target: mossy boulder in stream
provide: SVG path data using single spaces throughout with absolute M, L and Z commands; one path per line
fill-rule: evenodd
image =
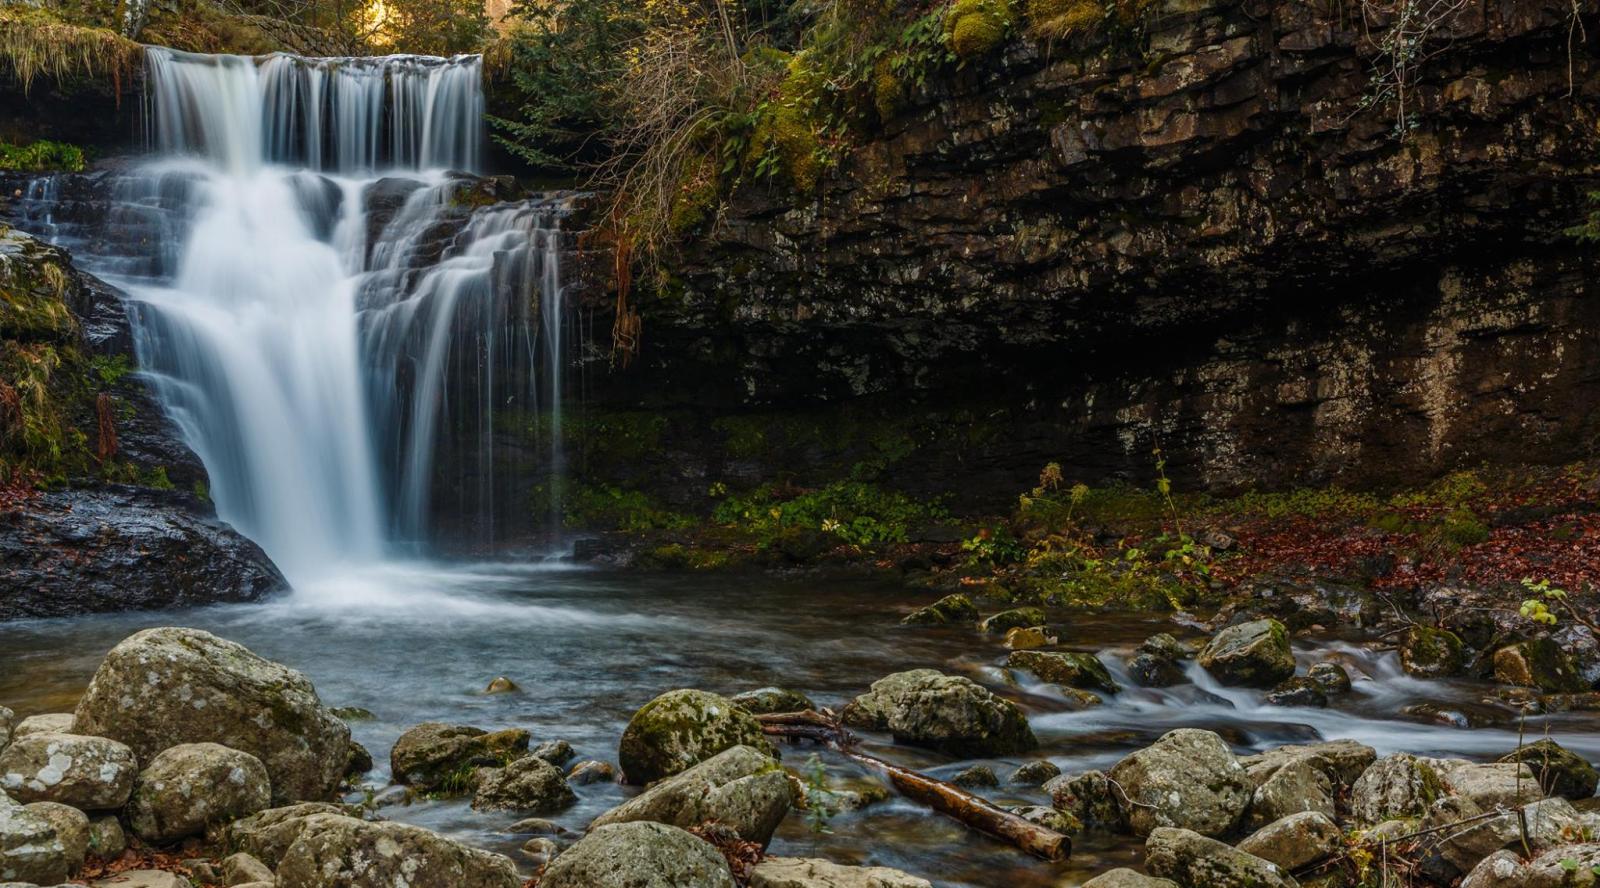
M 477 783 L 477 771 L 482 768 L 502 766 L 528 755 L 530 736 L 526 730 L 512 729 L 490 732 L 475 727 L 434 722 L 427 722 L 408 729 L 391 748 L 391 770 L 397 782 L 425 790 L 461 794 L 473 789 Z
M 1092 654 L 1072 652 L 1050 652 L 1031 650 L 1019 650 L 1011 653 L 1006 661 L 1009 667 L 1026 670 L 1044 681 L 1072 688 L 1104 691 L 1116 694 L 1120 689 L 1102 662 Z
M 760 725 L 749 711 L 720 695 L 692 689 L 680 689 L 660 695 L 636 712 L 624 731 L 619 748 L 619 762 L 628 782 L 644 785 L 681 772 L 735 746 L 746 745 L 776 758 L 777 752 L 763 734 Z
M 1588 689 L 1572 660 L 1555 641 L 1546 638 L 1527 641 L 1501 648 L 1493 656 L 1494 675 L 1497 681 L 1521 687 L 1530 687 L 1552 692 L 1576 692 Z
M 744 840 L 766 846 L 794 800 L 789 777 L 777 761 L 758 749 L 741 745 L 729 749 L 681 773 L 662 780 L 642 794 L 599 816 L 590 827 L 647 820 L 690 829 L 712 820 L 733 829 Z
M 891 732 L 898 742 L 927 747 L 960 756 L 1008 755 L 1035 749 L 1038 743 L 1021 709 L 966 678 L 946 675 L 930 668 L 892 674 L 872 684 L 870 691 L 854 699 L 841 713 L 845 723 L 858 728 Z
M 1433 678 L 1453 675 L 1459 672 L 1463 665 L 1463 643 L 1459 637 L 1447 630 L 1415 624 L 1407 633 L 1399 651 L 1402 666 L 1409 673 L 1416 676 Z
M 478 786 L 471 804 L 474 810 L 487 811 L 514 811 L 527 814 L 549 814 L 570 807 L 577 799 L 560 769 L 544 759 L 534 755 L 529 755 L 511 762 L 502 768 L 485 769 L 481 772 Z
M 256 756 L 270 775 L 273 800 L 281 802 L 328 799 L 340 785 L 349 759 L 350 728 L 323 705 L 311 683 L 301 673 L 262 658 L 240 645 L 196 629 L 158 628 L 141 631 L 118 644 L 103 660 L 77 708 L 73 733 L 108 737 L 128 745 L 140 762 L 150 762 L 163 750 L 185 743 L 215 743 Z
M 1294 675 L 1295 665 L 1286 627 L 1275 619 L 1262 619 L 1226 628 L 1216 634 L 1198 657 L 1199 664 L 1224 684 L 1253 687 L 1270 687 Z
M 943 625 L 976 622 L 981 614 L 967 595 L 957 593 L 946 596 L 931 604 L 918 609 L 903 619 L 902 623 L 906 625 Z
M 994 634 L 1003 634 L 1012 629 L 1042 626 L 1048 621 L 1044 611 L 1036 607 L 1023 607 L 1000 612 L 980 621 L 978 628 L 984 632 Z

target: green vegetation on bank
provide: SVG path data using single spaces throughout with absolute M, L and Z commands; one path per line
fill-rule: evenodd
M 0 170 L 30 172 L 81 172 L 85 167 L 85 155 L 82 149 L 74 145 L 46 140 L 38 140 L 25 145 L 14 145 L 0 141 Z

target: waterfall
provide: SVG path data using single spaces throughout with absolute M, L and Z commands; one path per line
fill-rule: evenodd
M 138 360 L 167 412 L 207 467 L 218 513 L 265 548 L 297 587 L 336 569 L 423 550 L 435 539 L 442 495 L 487 544 L 500 537 L 502 517 L 533 509 L 505 492 L 506 439 L 543 441 L 539 464 L 559 475 L 562 324 L 560 205 L 551 201 L 497 202 L 476 177 L 484 144 L 479 57 L 323 59 L 197 55 L 150 48 L 145 112 L 152 157 L 115 176 L 115 195 L 102 232 L 69 245 L 128 292 Z M 32 214 L 51 237 L 71 241 L 50 206 Z M 33 204 L 48 204 L 52 186 L 35 189 Z

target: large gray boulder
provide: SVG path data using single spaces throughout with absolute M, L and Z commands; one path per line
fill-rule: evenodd
M 1279 768 L 1291 762 L 1304 760 L 1326 775 L 1334 787 L 1349 787 L 1377 760 L 1376 750 L 1352 740 L 1335 740 L 1303 745 L 1288 745 L 1272 748 L 1255 755 L 1241 757 L 1240 762 L 1258 785 Z
M 678 828 L 658 823 L 641 821 L 606 825 L 595 829 L 560 855 L 546 870 L 539 888 L 718 888 L 736 888 L 727 863 L 714 846 Z
M 276 868 L 289 848 L 305 828 L 312 818 L 318 815 L 342 815 L 346 813 L 345 808 L 327 803 L 303 803 L 269 809 L 208 830 L 208 837 L 215 845 L 241 850 L 261 860 L 270 867 Z
M 742 839 L 766 846 L 792 804 L 793 794 L 789 778 L 778 762 L 755 748 L 739 745 L 725 751 L 677 775 L 662 780 L 639 796 L 599 816 L 590 827 L 647 820 L 690 829 L 712 820 L 735 830 Z
M 1320 812 L 1307 811 L 1285 817 L 1263 827 L 1239 843 L 1238 850 L 1255 856 L 1279 866 L 1283 871 L 1288 872 L 1332 856 L 1344 847 L 1342 832 L 1331 816 Z
M 628 783 L 647 784 L 681 772 L 734 746 L 749 746 L 776 758 L 778 753 L 764 735 L 759 723 L 751 713 L 721 695 L 691 689 L 679 689 L 662 694 L 637 711 L 625 729 L 619 747 L 619 762 Z
M 1016 706 L 966 678 L 945 675 L 931 668 L 892 674 L 873 683 L 869 692 L 854 699 L 841 713 L 845 723 L 858 728 L 891 732 L 898 742 L 927 747 L 958 756 L 972 757 L 1016 754 L 1037 748 L 1037 741 L 1023 713 Z
M 1190 830 L 1171 828 L 1158 828 L 1150 834 L 1146 844 L 1146 867 L 1151 874 L 1194 888 L 1297 888 L 1297 882 L 1277 865 Z
M 505 856 L 474 848 L 420 827 L 391 822 L 372 822 L 341 815 L 319 814 L 307 818 L 294 842 L 288 847 L 277 869 L 277 888 L 395 888 L 518 888 L 522 882 L 512 861 Z
M 1335 804 L 1331 782 L 1324 771 L 1319 769 L 1312 758 L 1307 757 L 1288 762 L 1272 771 L 1253 791 L 1246 820 L 1249 827 L 1257 829 L 1297 813 L 1316 812 L 1331 818 L 1335 816 Z
M 1162 736 L 1154 745 L 1128 755 L 1111 770 L 1107 777 L 1127 794 L 1123 810 L 1130 828 L 1136 835 L 1147 836 L 1160 827 L 1177 827 L 1207 836 L 1222 836 L 1238 826 L 1251 797 L 1251 787 L 1244 770 L 1225 743 L 1217 734 L 1205 730 L 1179 729 Z
M 7 707 L 0 705 L 0 750 L 4 750 L 11 741 L 15 726 L 16 720 L 14 711 Z
M 73 733 L 108 737 L 129 745 L 140 762 L 149 763 L 163 750 L 186 743 L 215 743 L 254 755 L 268 769 L 274 801 L 322 800 L 332 796 L 340 784 L 349 757 L 349 727 L 323 706 L 310 682 L 301 673 L 255 655 L 245 647 L 196 629 L 159 628 L 142 631 L 118 644 L 104 659 L 77 708 Z
M 767 857 L 753 869 L 748 888 L 933 888 L 929 881 L 892 868 L 839 865 L 823 859 Z
M 1198 664 L 1224 684 L 1253 687 L 1268 688 L 1294 675 L 1295 664 L 1286 627 L 1276 620 L 1264 619 L 1226 628 L 1216 634 L 1198 657 Z
M 1434 802 L 1445 794 L 1447 789 L 1437 770 L 1427 761 L 1406 753 L 1397 753 L 1378 760 L 1371 765 L 1353 785 L 1351 795 L 1351 814 L 1357 823 L 1370 826 L 1389 820 L 1421 817 Z
M 58 802 L 86 811 L 114 810 L 123 806 L 128 799 L 139 770 L 133 751 L 126 745 L 110 739 L 63 734 L 41 733 L 19 737 L 0 753 L 0 788 L 20 802 Z
M 482 767 L 498 767 L 527 755 L 531 735 L 524 729 L 509 729 L 491 732 L 475 727 L 427 721 L 405 731 L 390 750 L 391 773 L 397 782 L 426 790 L 442 790 L 458 794 L 469 791 L 477 782 L 476 772 Z
M 480 780 L 471 805 L 474 810 L 487 811 L 513 811 L 526 814 L 550 814 L 571 806 L 578 800 L 560 769 L 544 759 L 531 755 L 512 762 L 503 768 L 487 769 L 481 772 Z
M 1512 808 L 1540 800 L 1546 795 L 1529 765 L 1516 762 L 1492 763 L 1474 763 L 1463 760 L 1443 759 L 1426 759 L 1442 779 L 1449 793 L 1467 798 L 1483 809 Z
M 1470 873 L 1483 860 L 1502 850 L 1520 851 L 1527 850 L 1537 854 L 1584 834 L 1585 822 L 1567 799 L 1553 798 L 1526 805 L 1520 810 L 1508 810 L 1485 819 L 1472 818 L 1488 811 L 1472 805 L 1462 812 L 1470 816 L 1436 817 L 1431 812 L 1422 825 L 1428 828 L 1448 826 L 1452 823 L 1460 823 L 1460 827 L 1441 831 L 1443 837 L 1438 846 L 1438 853 L 1460 873 Z
M 71 860 L 67 849 L 50 820 L 26 808 L 0 793 L 0 881 L 48 884 L 52 885 L 66 881 L 69 875 Z
M 253 755 L 212 743 L 198 743 L 173 746 L 156 755 L 139 776 L 127 809 L 127 818 L 134 833 L 145 841 L 160 844 L 203 833 L 213 824 L 227 822 L 262 811 L 271 804 L 271 786 L 266 767 Z
M 1178 884 L 1170 880 L 1146 875 L 1128 868 L 1117 868 L 1101 874 L 1083 884 L 1082 888 L 1179 888 Z
M 1461 884 L 1461 888 L 1592 888 L 1600 882 L 1596 875 L 1600 870 L 1600 843 L 1587 842 L 1558 847 L 1544 852 L 1525 864 L 1515 852 L 1505 851 L 1492 855 L 1481 862 Z

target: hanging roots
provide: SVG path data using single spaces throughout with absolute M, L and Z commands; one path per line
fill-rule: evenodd
M 619 232 L 613 235 L 613 276 L 617 294 L 613 329 L 611 359 L 614 364 L 626 368 L 639 351 L 642 335 L 642 318 L 629 302 L 632 280 L 633 244 L 626 235 Z

